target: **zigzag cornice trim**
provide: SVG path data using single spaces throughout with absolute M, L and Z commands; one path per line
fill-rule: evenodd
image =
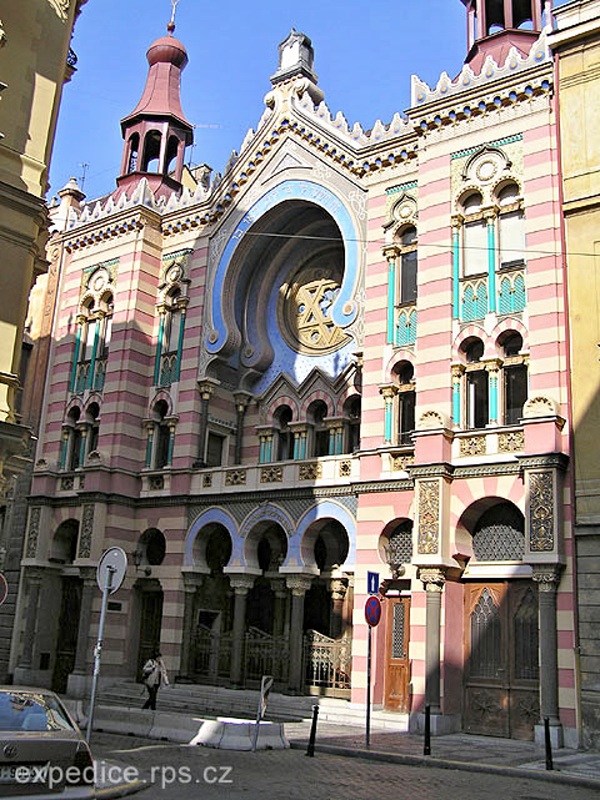
M 148 224 L 158 227 L 160 223 L 160 218 L 156 212 L 146 208 L 137 206 L 115 214 L 114 210 L 110 217 L 104 216 L 91 222 L 84 223 L 76 228 L 68 231 L 63 235 L 65 248 L 69 253 L 74 251 L 104 243 L 110 239 L 141 230 Z
M 551 65 L 544 63 L 541 67 L 530 73 L 519 83 L 506 79 L 495 84 L 486 95 L 474 89 L 468 92 L 433 103 L 426 108 L 411 109 L 409 114 L 412 119 L 415 132 L 422 137 L 441 128 L 488 115 L 501 113 L 509 108 L 527 104 L 551 93 L 554 85 Z
M 453 81 L 446 71 L 442 72 L 436 86 L 432 88 L 414 74 L 411 79 L 411 105 L 413 109 L 462 93 L 467 89 L 473 88 L 479 91 L 487 84 L 528 70 L 542 63 L 552 63 L 552 55 L 547 41 L 549 29 L 544 29 L 532 47 L 527 56 L 523 56 L 515 47 L 511 48 L 504 63 L 500 66 L 489 54 L 479 74 L 475 74 L 468 64 L 464 65 L 460 73 Z
M 392 132 L 392 127 L 385 128 L 380 122 L 377 129 L 373 129 L 379 148 L 375 150 L 368 141 L 358 149 L 350 136 L 345 143 L 332 121 L 331 129 L 327 130 L 321 118 L 311 118 L 300 115 L 282 114 L 271 126 L 269 132 L 254 135 L 255 148 L 246 147 L 230 169 L 214 188 L 214 192 L 203 209 L 195 207 L 193 213 L 184 218 L 180 216 L 181 209 L 193 204 L 192 198 L 170 198 L 168 209 L 174 215 L 172 219 L 165 220 L 163 231 L 166 235 L 178 233 L 190 227 L 213 224 L 221 218 L 243 187 L 268 158 L 285 136 L 298 138 L 343 169 L 360 178 L 370 171 L 406 161 L 417 157 L 417 145 L 414 132 L 397 114 L 393 119 L 399 121 L 396 129 L 399 133 Z M 361 157 L 361 151 L 368 151 L 368 156 Z M 363 141 L 364 133 L 357 137 Z M 396 148 L 389 147 L 395 141 Z M 409 136 L 412 141 L 406 141 Z

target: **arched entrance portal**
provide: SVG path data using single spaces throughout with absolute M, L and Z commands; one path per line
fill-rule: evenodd
M 533 582 L 526 576 L 527 568 L 522 564 L 524 551 L 524 519 L 520 511 L 510 503 L 498 502 L 485 510 L 478 516 L 472 530 L 473 565 L 486 565 L 490 578 L 476 580 L 477 569 L 470 570 L 474 578 L 465 584 L 465 611 L 464 730 L 473 733 L 523 739 L 533 739 L 535 725 L 539 720 L 538 598 Z M 509 564 L 513 564 L 513 573 L 521 577 L 501 579 L 510 572 Z
M 139 613 L 139 643 L 136 668 L 137 680 L 141 679 L 143 664 L 157 651 L 161 649 L 161 636 L 163 605 L 163 592 L 159 581 L 154 579 L 139 579 L 134 585 Z
M 315 522 L 307 528 L 303 538 L 302 548 L 306 563 L 317 567 L 318 572 L 305 596 L 304 611 L 304 677 L 306 689 L 311 694 L 345 697 L 349 695 L 351 679 L 351 657 L 352 635 L 351 610 L 353 602 L 352 586 L 348 576 L 341 569 L 349 554 L 349 539 L 345 527 L 335 519 L 325 518 Z
M 60 611 L 58 621 L 55 658 L 51 684 L 53 690 L 62 693 L 66 692 L 69 676 L 74 669 L 77 646 L 83 582 L 79 576 L 68 572 L 68 567 L 73 564 L 76 557 L 79 528 L 79 523 L 75 520 L 67 520 L 58 527 L 54 536 L 49 557 L 51 563 L 62 566 L 62 572 L 60 576 Z

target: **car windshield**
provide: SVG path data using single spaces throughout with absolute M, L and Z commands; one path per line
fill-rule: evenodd
M 15 690 L 7 691 L 2 690 L 0 694 L 0 731 L 48 731 L 73 730 L 73 727 L 61 705 L 55 697 L 42 693 Z

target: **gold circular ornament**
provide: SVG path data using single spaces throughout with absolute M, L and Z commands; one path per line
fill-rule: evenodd
M 282 286 L 279 298 L 278 314 L 281 331 L 287 343 L 298 352 L 321 354 L 331 353 L 343 346 L 350 338 L 332 319 L 331 310 L 339 293 L 340 283 L 333 269 L 320 267 L 302 269 L 287 283 Z

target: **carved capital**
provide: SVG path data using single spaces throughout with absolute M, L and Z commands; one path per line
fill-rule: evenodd
M 231 588 L 233 589 L 236 595 L 242 595 L 247 594 L 249 590 L 253 587 L 255 580 L 255 576 L 245 575 L 241 575 L 230 575 L 229 578 Z
M 340 601 L 344 600 L 347 592 L 348 587 L 348 583 L 347 579 L 341 578 L 337 578 L 330 581 L 330 588 L 332 596 L 332 601 Z
M 420 568 L 418 575 L 426 591 L 433 592 L 442 592 L 446 581 L 445 571 L 440 568 Z
M 551 565 L 537 565 L 533 567 L 533 572 L 532 579 L 537 584 L 539 592 L 545 592 L 549 593 L 556 592 L 560 579 L 563 566 L 550 564 Z
M 393 384 L 387 384 L 379 386 L 379 392 L 383 397 L 385 401 L 390 402 L 395 396 L 398 392 L 398 387 Z
M 302 596 L 309 590 L 312 580 L 311 576 L 301 575 L 291 575 L 286 577 L 286 584 L 293 596 Z
M 195 572 L 184 571 L 182 574 L 185 592 L 191 594 L 195 593 L 202 585 L 205 577 L 203 574 Z
M 383 255 L 388 262 L 393 262 L 399 256 L 400 252 L 399 248 L 397 244 L 388 244 L 383 247 L 382 250 Z

